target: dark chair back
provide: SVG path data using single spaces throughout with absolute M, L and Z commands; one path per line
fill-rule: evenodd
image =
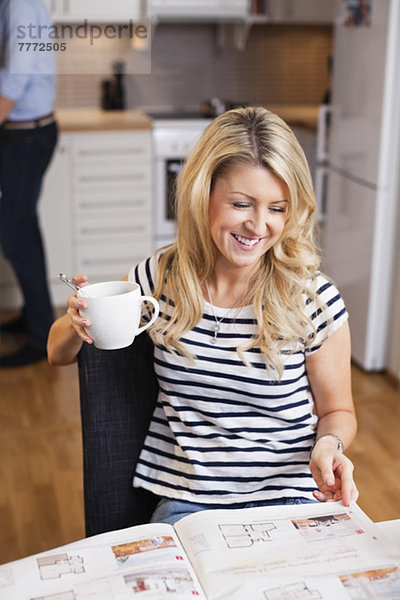
M 82 428 L 86 536 L 148 522 L 156 503 L 157 498 L 145 490 L 131 486 L 136 464 L 156 402 L 158 387 L 153 366 L 153 344 L 145 331 L 136 338 L 130 347 L 119 350 L 100 350 L 88 344 L 83 345 L 78 357 Z

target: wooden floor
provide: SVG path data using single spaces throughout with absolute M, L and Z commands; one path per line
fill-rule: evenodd
M 44 361 L 33 366 L 0 372 L 0 564 L 70 542 L 84 536 L 80 424 L 77 372 L 76 365 L 59 368 L 51 367 Z M 353 366 L 353 387 L 359 423 L 359 433 L 348 454 L 355 464 L 357 482 L 360 492 L 359 506 L 375 521 L 400 518 L 400 391 L 382 374 L 366 374 Z

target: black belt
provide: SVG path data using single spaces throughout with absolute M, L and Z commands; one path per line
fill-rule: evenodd
M 55 117 L 53 113 L 51 113 L 38 119 L 27 121 L 11 121 L 7 120 L 3 122 L 2 127 L 5 129 L 35 129 L 39 127 L 43 127 L 49 125 L 55 121 Z

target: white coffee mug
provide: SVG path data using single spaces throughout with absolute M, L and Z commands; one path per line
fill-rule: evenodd
M 159 304 L 152 296 L 141 296 L 140 286 L 136 283 L 128 281 L 110 281 L 87 285 L 76 293 L 78 297 L 83 297 L 87 302 L 87 308 L 79 310 L 80 314 L 91 322 L 86 330 L 97 348 L 107 350 L 119 349 L 131 345 L 135 337 L 149 327 L 155 320 L 159 313 Z M 139 327 L 142 305 L 145 301 L 153 304 L 154 310 L 151 320 L 143 326 Z

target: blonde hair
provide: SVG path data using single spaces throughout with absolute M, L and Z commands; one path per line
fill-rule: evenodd
M 279 355 L 281 348 L 302 341 L 307 345 L 311 345 L 310 330 L 311 323 L 304 313 L 304 293 L 316 300 L 315 292 L 305 290 L 305 280 L 314 277 L 320 263 L 314 241 L 316 204 L 309 169 L 304 153 L 291 129 L 275 114 L 262 107 L 247 107 L 228 111 L 211 122 L 186 161 L 178 179 L 176 199 L 177 221 L 177 242 L 165 250 L 161 256 L 154 294 L 158 299 L 165 293 L 167 308 L 170 300 L 174 306 L 170 317 L 158 320 L 151 330 L 151 336 L 156 343 L 161 341 L 171 351 L 190 357 L 190 353 L 180 341 L 180 337 L 200 321 L 203 310 L 202 284 L 213 273 L 215 254 L 208 221 L 209 199 L 215 180 L 237 165 L 262 166 L 285 182 L 289 191 L 289 206 L 284 230 L 279 240 L 264 256 L 263 262 L 252 283 L 251 297 L 258 325 L 258 333 L 245 345 L 237 349 L 239 356 L 248 365 L 243 352 L 258 345 L 265 357 L 267 368 L 273 367 L 281 375 L 283 369 Z

